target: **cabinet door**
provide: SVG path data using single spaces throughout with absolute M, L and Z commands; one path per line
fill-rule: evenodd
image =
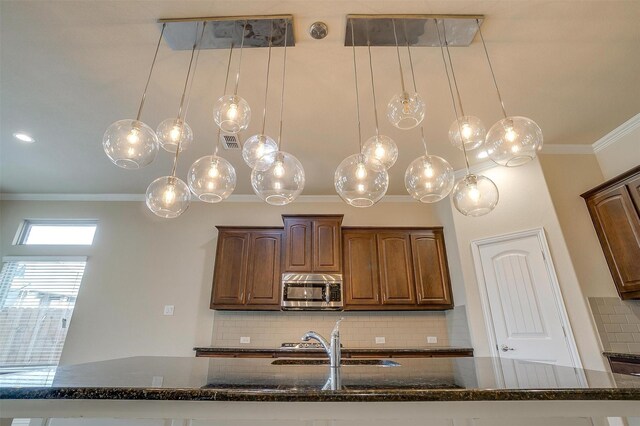
M 281 260 L 280 256 L 282 249 L 282 233 L 275 231 L 257 231 L 250 233 L 250 239 L 246 288 L 246 301 L 247 305 L 258 305 L 267 308 L 272 305 L 274 309 L 279 309 L 280 303 L 280 281 L 281 270 L 280 266 Z
M 441 307 L 453 307 L 453 302 L 452 293 L 444 243 L 444 237 L 442 232 L 436 232 L 426 231 L 424 232 L 414 232 L 411 236 L 411 245 L 413 260 L 414 273 L 416 282 L 417 298 L 418 305 L 431 305 Z
M 609 267 L 621 298 L 640 298 L 640 220 L 626 185 L 621 184 L 589 199 L 587 203 L 601 244 Z
M 218 240 L 215 265 L 211 306 L 213 308 L 222 305 L 240 305 L 244 304 L 249 243 L 249 233 L 240 231 L 221 231 L 218 236 Z
M 285 221 L 286 244 L 285 257 L 285 272 L 312 272 L 312 221 L 307 219 L 291 219 L 287 218 Z
M 380 291 L 376 249 L 376 236 L 374 232 L 351 232 L 345 231 L 343 235 L 344 259 L 344 280 L 345 310 L 351 307 L 364 306 L 375 306 L 380 304 Z
M 640 175 L 639 175 L 626 182 L 626 185 L 634 202 L 636 210 L 640 216 Z
M 342 255 L 341 251 L 340 226 L 341 219 L 317 219 L 313 221 L 313 247 L 312 251 L 313 255 L 313 272 L 338 272 L 342 271 L 341 264 Z
M 381 232 L 377 234 L 377 241 L 380 283 L 383 305 L 407 305 L 416 303 L 415 290 L 415 283 L 413 275 L 410 241 L 410 236 L 408 232 Z

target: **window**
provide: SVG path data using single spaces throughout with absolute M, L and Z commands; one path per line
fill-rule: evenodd
M 92 245 L 97 226 L 97 221 L 93 220 L 25 220 L 22 225 L 17 238 L 16 244 L 23 245 Z
M 86 257 L 5 257 L 0 276 L 0 369 L 12 369 L 39 366 L 50 366 L 58 364 L 86 264 Z

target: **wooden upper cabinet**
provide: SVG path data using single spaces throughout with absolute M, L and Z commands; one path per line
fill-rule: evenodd
M 410 235 L 406 232 L 378 232 L 377 236 L 378 258 L 381 292 L 383 305 L 416 304 L 415 287 L 415 283 L 412 265 Z
M 443 232 L 439 230 L 437 231 L 429 231 L 415 232 L 411 234 L 411 245 L 413 260 L 413 267 L 415 276 L 417 293 L 417 303 L 421 305 L 438 305 L 444 308 L 453 308 L 453 300 L 445 249 Z
M 283 230 L 279 229 L 221 229 L 219 233 L 214 274 L 211 304 L 212 309 L 273 310 L 280 310 L 280 285 Z
M 640 299 L 640 191 L 640 166 L 582 195 L 585 199 L 597 234 L 619 295 L 623 299 Z
M 343 236 L 344 262 L 344 288 L 345 306 L 375 306 L 380 304 L 380 287 L 378 271 L 376 235 L 372 232 L 364 231 L 344 231 Z
M 342 271 L 341 225 L 343 215 L 309 216 L 284 216 L 283 217 L 285 227 L 285 263 L 284 272 L 331 273 L 338 273 Z

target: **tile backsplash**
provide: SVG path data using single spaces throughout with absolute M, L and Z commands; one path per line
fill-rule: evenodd
M 345 318 L 340 327 L 341 339 L 344 346 L 354 348 L 384 347 L 389 348 L 422 348 L 454 345 L 461 346 L 469 346 L 468 331 L 464 306 L 459 306 L 449 314 L 442 312 L 294 312 L 250 312 L 216 311 L 214 317 L 214 327 L 211 345 L 219 347 L 255 347 L 266 348 L 279 347 L 282 342 L 297 342 L 306 331 L 313 330 L 328 338 L 337 320 L 341 317 Z M 427 343 L 427 337 L 435 337 L 438 343 Z M 385 344 L 376 343 L 376 337 L 384 337 Z M 242 337 L 250 337 L 250 343 L 240 343 Z M 448 318 L 448 314 L 455 317 Z
M 640 353 L 640 302 L 636 301 L 623 301 L 616 297 L 589 297 L 589 302 L 602 344 L 604 350 L 609 351 L 625 353 Z

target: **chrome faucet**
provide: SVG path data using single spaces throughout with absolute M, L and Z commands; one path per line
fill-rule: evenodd
M 322 390 L 336 390 L 340 389 L 340 376 L 341 354 L 339 327 L 340 322 L 344 320 L 344 318 L 340 318 L 336 323 L 330 337 L 330 344 L 325 338 L 315 331 L 310 331 L 304 334 L 301 340 L 303 341 L 316 340 L 320 343 L 329 356 L 330 368 L 330 375 L 328 380 Z

